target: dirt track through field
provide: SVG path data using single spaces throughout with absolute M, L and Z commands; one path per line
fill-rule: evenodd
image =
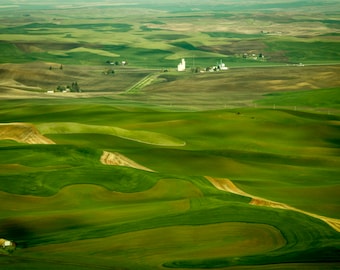
M 146 86 L 152 83 L 158 76 L 158 74 L 155 74 L 151 73 L 149 74 L 138 82 L 124 92 L 127 93 L 136 93 L 143 89 Z
M 321 220 L 328 224 L 330 226 L 337 231 L 340 232 L 340 219 L 331 218 L 304 211 L 288 205 L 283 203 L 273 201 L 265 199 L 260 197 L 254 196 L 239 189 L 231 180 L 223 178 L 215 178 L 207 176 L 206 175 L 206 179 L 210 181 L 217 189 L 225 191 L 239 195 L 251 198 L 250 204 L 259 206 L 263 206 L 288 210 L 290 210 L 305 214 Z
M 34 125 L 27 123 L 3 123 L 1 124 L 0 125 L 0 140 L 13 140 L 21 143 L 34 144 L 55 144 L 55 142 L 40 134 L 38 130 L 34 127 Z
M 103 164 L 107 165 L 122 166 L 134 168 L 142 170 L 154 172 L 154 171 L 137 163 L 121 154 L 120 154 L 116 152 L 114 153 L 106 151 L 103 151 L 103 153 L 100 159 L 100 162 Z

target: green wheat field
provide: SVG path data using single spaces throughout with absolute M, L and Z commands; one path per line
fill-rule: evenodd
M 339 24 L 340 4 L 336 1 L 236 1 L 230 0 L 198 1 L 94 1 L 24 1 L 4 0 L 0 6 L 0 268 L 5 270 L 28 269 L 76 269 L 165 270 L 216 269 L 240 270 L 249 269 L 306 269 L 317 270 L 340 269 L 340 77 Z M 187 63 L 185 71 L 178 71 L 177 66 L 183 57 Z M 218 68 L 222 62 L 228 69 Z

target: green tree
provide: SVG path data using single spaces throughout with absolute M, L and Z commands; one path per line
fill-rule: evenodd
M 80 88 L 77 82 L 72 82 L 71 89 L 72 92 L 81 92 Z

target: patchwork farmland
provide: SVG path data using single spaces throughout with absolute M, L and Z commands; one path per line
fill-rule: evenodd
M 4 269 L 250 269 L 339 269 L 340 234 L 339 135 L 340 111 L 339 4 L 335 1 L 316 2 L 296 1 L 255 1 L 246 5 L 240 1 L 180 1 L 155 3 L 151 0 L 118 2 L 94 1 L 52 1 L 23 3 L 7 0 L 0 7 L 0 267 Z M 186 61 L 185 71 L 177 71 L 177 65 L 183 57 Z M 221 62 L 228 68 L 220 69 Z

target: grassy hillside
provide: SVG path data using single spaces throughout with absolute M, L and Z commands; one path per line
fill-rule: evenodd
M 83 103 L 61 100 L 47 104 L 43 101 L 9 101 L 0 111 L 5 122 L 30 121 L 43 134 L 56 143 L 52 145 L 26 145 L 6 140 L 1 142 L 0 178 L 1 222 L 0 231 L 2 235 L 17 242 L 18 248 L 11 262 L 5 256 L 0 259 L 10 269 L 24 267 L 14 258 L 25 258 L 28 264 L 43 269 L 51 260 L 61 267 L 67 266 L 72 269 L 103 268 L 110 266 L 129 269 L 202 268 L 214 268 L 238 265 L 279 264 L 294 263 L 302 265 L 314 262 L 323 262 L 319 267 L 338 262 L 339 233 L 321 220 L 289 210 L 250 205 L 250 198 L 218 190 L 205 179 L 205 175 L 230 178 L 240 188 L 248 193 L 291 205 L 299 209 L 338 219 L 338 182 L 339 166 L 337 134 L 339 117 L 335 115 L 309 113 L 292 110 L 254 109 L 223 110 L 195 112 L 165 111 L 144 107 L 125 106 L 121 107 L 106 103 L 106 99 L 92 99 Z M 138 163 L 157 171 L 153 173 L 126 167 L 102 165 L 99 160 L 103 150 L 121 153 Z M 170 145 L 157 143 L 164 135 L 186 143 Z M 121 136 L 117 130 L 125 130 L 130 136 Z M 140 134 L 148 134 L 148 141 L 141 139 Z M 140 139 L 130 139 L 136 135 Z
M 337 47 L 338 22 L 336 8 L 339 4 L 335 0 L 333 5 L 315 2 L 311 5 L 304 1 L 255 3 L 244 5 L 234 1 L 214 3 L 202 1 L 186 3 L 182 2 L 178 5 L 163 3 L 148 3 L 144 2 L 138 3 L 115 4 L 99 3 L 74 3 L 73 6 L 52 3 L 6 6 L 1 9 L 2 23 L 0 27 L 0 44 L 1 52 L 0 63 L 20 63 L 33 61 L 56 62 L 66 64 L 90 64 L 94 65 L 103 64 L 107 61 L 128 61 L 131 66 L 159 68 L 175 68 L 179 60 L 184 57 L 189 58 L 195 57 L 195 62 L 189 65 L 203 68 L 213 65 L 222 58 L 230 65 L 237 66 L 247 64 L 263 65 L 268 63 L 339 63 L 340 57 Z M 261 54 L 265 58 L 257 58 Z M 303 8 L 308 6 L 308 12 Z M 91 15 L 87 16 L 91 8 Z
M 330 108 L 334 108 L 338 109 L 340 105 L 340 100 L 339 96 L 340 90 L 339 88 L 334 88 L 330 89 L 323 89 L 304 91 L 291 91 L 280 93 L 273 93 L 265 95 L 263 99 L 259 100 L 257 103 L 261 105 L 271 105 L 275 104 L 279 106 L 285 106 L 289 107 L 294 108 L 298 105 L 302 107 L 309 107 Z
M 0 264 L 2 269 L 118 269 L 122 270 L 177 269 L 339 269 L 340 233 L 339 136 L 340 110 L 339 90 L 338 1 L 252 1 L 246 5 L 241 1 L 192 1 L 156 2 L 149 0 L 117 3 L 88 1 L 53 1 L 22 3 L 8 0 L 0 6 L 0 237 L 17 243 L 15 251 L 0 247 Z M 187 68 L 185 72 L 177 72 L 176 68 L 181 58 L 186 58 Z M 230 69 L 216 72 L 212 69 L 222 60 Z

